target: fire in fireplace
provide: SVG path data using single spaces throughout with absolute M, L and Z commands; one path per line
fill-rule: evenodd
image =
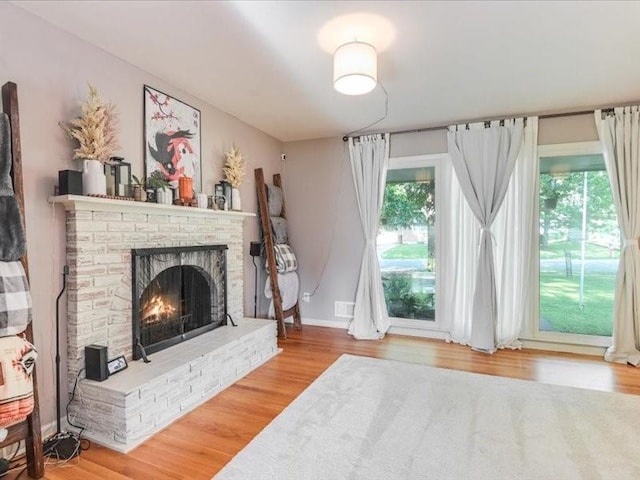
M 139 359 L 145 354 L 153 353 L 226 324 L 227 315 L 226 298 L 226 245 L 201 246 L 142 249 L 132 249 L 133 297 L 133 359 Z

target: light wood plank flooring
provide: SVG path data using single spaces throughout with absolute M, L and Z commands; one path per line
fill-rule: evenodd
M 629 366 L 611 365 L 596 357 L 528 350 L 518 351 L 500 351 L 491 356 L 474 352 L 468 348 L 440 341 L 393 335 L 389 335 L 381 341 L 355 341 L 344 330 L 305 326 L 302 332 L 288 330 L 289 339 L 279 342 L 284 352 L 126 455 L 95 445 L 83 453 L 76 465 L 60 467 L 47 466 L 45 478 L 49 480 L 75 479 L 80 480 L 173 479 L 208 480 L 343 353 L 398 360 L 434 366 L 570 386 L 635 394 L 640 395 L 640 370 Z M 25 472 L 20 478 L 28 478 Z

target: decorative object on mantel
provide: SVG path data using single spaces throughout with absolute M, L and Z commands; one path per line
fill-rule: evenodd
M 180 177 L 187 176 L 193 178 L 193 185 L 196 190 L 201 190 L 201 115 L 199 110 L 149 86 L 144 84 L 144 127 L 145 149 L 145 176 L 149 177 L 156 171 L 160 171 L 173 188 L 177 188 Z
M 68 211 L 92 211 L 109 212 L 118 211 L 122 213 L 145 213 L 162 212 L 170 215 L 175 214 L 198 218 L 202 217 L 237 218 L 241 218 L 256 217 L 256 214 L 251 212 L 227 211 L 220 211 L 216 209 L 182 208 L 185 205 L 166 205 L 137 202 L 132 198 L 126 199 L 121 197 L 113 198 L 109 198 L 106 196 L 93 196 L 62 195 L 60 196 L 51 196 L 47 199 L 49 203 L 62 205 Z M 196 201 L 193 206 L 197 206 Z
M 119 196 L 111 195 L 93 194 L 89 194 L 91 195 L 87 195 L 87 196 L 95 198 L 102 198 L 106 199 L 117 200 L 134 201 L 136 199 L 133 197 Z
M 214 197 L 217 209 L 220 210 L 229 210 L 230 208 L 231 196 L 232 188 L 230 183 L 224 180 L 223 180 L 216 184 L 215 183 L 214 192 Z
M 167 187 L 165 188 L 156 188 L 156 203 L 161 204 L 167 205 L 171 205 L 173 198 L 173 194 L 172 190 Z
M 169 184 L 164 175 L 160 170 L 156 170 L 148 177 L 146 183 L 148 188 L 154 191 L 156 203 L 171 205 L 173 198 L 173 192 L 169 189 Z
M 71 194 L 74 195 L 83 195 L 82 172 L 73 170 L 62 170 L 58 172 L 58 182 L 57 195 L 64 195 Z
M 83 195 L 100 194 L 107 194 L 107 183 L 106 176 L 103 169 L 103 165 L 97 160 L 84 160 L 82 173 Z
M 114 104 L 104 102 L 99 96 L 96 88 L 89 84 L 89 98 L 80 104 L 81 111 L 79 116 L 68 123 L 62 122 L 58 123 L 69 138 L 77 142 L 79 146 L 74 149 L 74 158 L 83 160 L 83 194 L 106 194 L 106 180 L 102 163 L 106 163 L 119 146 L 116 134 L 117 116 Z
M 142 202 L 146 202 L 147 198 L 147 194 L 144 186 L 144 182 L 136 176 L 132 174 L 133 182 L 133 196 L 135 201 Z
M 195 198 L 187 199 L 185 200 L 178 198 L 173 201 L 173 205 L 182 206 L 193 207 L 197 207 L 197 199 Z
M 208 206 L 208 202 L 207 195 L 203 193 L 199 193 L 196 195 L 197 203 L 197 207 L 206 209 Z
M 226 159 L 226 163 L 223 169 L 226 179 L 232 185 L 231 199 L 227 198 L 229 205 L 229 209 L 241 211 L 241 200 L 239 188 L 245 173 L 246 162 L 235 143 L 232 147 L 231 151 L 225 153 Z
M 109 161 L 105 163 L 104 168 L 107 181 L 107 194 L 117 196 L 130 196 L 131 182 L 131 164 L 124 161 L 124 158 L 120 157 L 110 157 Z
M 193 198 L 194 191 L 193 190 L 193 179 L 187 176 L 179 177 L 179 184 L 178 188 L 179 194 L 179 198 L 183 204 L 189 204 Z

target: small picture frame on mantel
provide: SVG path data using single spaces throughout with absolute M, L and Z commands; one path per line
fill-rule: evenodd
M 114 359 L 110 360 L 107 364 L 107 369 L 109 373 L 109 376 L 113 375 L 127 368 L 128 364 L 124 356 L 119 356 Z

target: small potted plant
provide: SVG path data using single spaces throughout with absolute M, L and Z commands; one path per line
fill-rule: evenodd
M 146 202 L 147 198 L 147 194 L 145 190 L 145 185 L 143 180 L 132 174 L 133 184 L 133 192 L 134 200 L 140 202 Z
M 70 139 L 74 140 L 78 145 L 74 150 L 74 158 L 83 160 L 83 194 L 88 195 L 94 194 L 101 195 L 106 195 L 106 178 L 104 174 L 104 165 L 119 147 L 116 134 L 117 122 L 117 115 L 113 104 L 104 102 L 99 96 L 96 88 L 89 84 L 89 98 L 80 104 L 80 115 L 76 118 L 67 123 L 59 121 L 59 125 Z
M 245 173 L 246 161 L 243 156 L 239 151 L 238 147 L 234 144 L 232 147 L 231 151 L 225 153 L 226 161 L 223 171 L 226 179 L 232 186 L 231 205 L 231 209 L 236 210 L 241 210 L 241 200 L 239 188 Z
M 155 193 L 156 202 L 160 204 L 165 204 L 169 205 L 172 204 L 173 195 L 170 189 L 170 185 L 163 173 L 159 170 L 155 170 L 147 179 L 147 187 L 153 189 Z

